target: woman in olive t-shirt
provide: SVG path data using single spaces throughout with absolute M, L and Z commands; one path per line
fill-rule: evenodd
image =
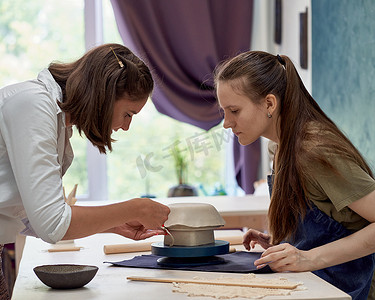
M 269 234 L 264 233 L 251 229 L 245 234 L 243 244 L 248 250 L 258 243 L 266 249 L 255 264 L 259 269 L 268 264 L 272 270 L 277 272 L 292 271 L 296 272 L 311 271 L 351 295 L 353 299 L 371 299 L 370 288 L 374 270 L 375 230 L 375 181 L 371 170 L 359 152 L 322 110 L 305 88 L 291 60 L 286 56 L 280 56 L 258 51 L 248 51 L 222 63 L 215 72 L 215 81 L 218 100 L 225 114 L 224 127 L 231 128 L 242 145 L 250 144 L 262 136 L 267 138 L 276 144 L 273 174 L 268 177 L 271 196 L 269 211 Z

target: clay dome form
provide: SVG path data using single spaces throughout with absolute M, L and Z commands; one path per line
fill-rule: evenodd
M 214 232 L 213 230 L 225 225 L 225 222 L 219 213 L 213 205 L 205 203 L 176 203 L 169 205 L 170 210 L 171 210 L 167 220 L 164 225 L 170 234 L 164 237 L 164 244 L 172 246 L 195 246 L 214 243 Z

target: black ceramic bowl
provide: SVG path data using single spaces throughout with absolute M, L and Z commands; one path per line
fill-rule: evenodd
M 38 266 L 33 269 L 38 278 L 46 285 L 52 288 L 57 289 L 70 289 L 82 287 L 91 281 L 98 271 L 98 267 L 94 266 L 86 265 L 62 264 L 55 265 L 46 265 Z

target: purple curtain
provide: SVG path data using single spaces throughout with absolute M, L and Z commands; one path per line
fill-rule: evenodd
M 248 194 L 254 192 L 254 183 L 258 178 L 258 167 L 260 163 L 260 139 L 259 139 L 250 145 L 242 146 L 238 142 L 236 137 L 233 145 L 234 161 L 234 165 L 235 169 L 236 179 L 240 187 Z
M 214 94 L 212 72 L 219 62 L 249 49 L 250 43 L 253 12 L 253 0 L 111 0 L 118 28 L 125 45 L 143 59 L 150 67 L 156 82 L 152 100 L 158 111 L 180 121 L 208 130 L 222 121 L 222 116 Z M 248 193 L 253 192 L 252 182 L 257 179 L 255 174 L 255 178 L 251 177 L 246 178 L 246 182 L 239 180 L 239 185 Z M 245 169 L 252 168 L 257 170 L 259 162 L 259 155 L 255 155 L 251 162 L 238 168 L 240 174 Z M 259 151 L 259 145 L 255 144 L 245 148 L 251 148 L 250 152 Z M 244 160 L 240 157 L 235 157 L 236 164 Z

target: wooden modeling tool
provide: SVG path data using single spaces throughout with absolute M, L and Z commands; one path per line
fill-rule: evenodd
M 265 283 L 257 282 L 259 283 L 243 282 L 223 282 L 211 280 L 210 281 L 204 280 L 187 279 L 179 278 L 167 278 L 145 277 L 131 276 L 126 278 L 129 280 L 136 281 L 156 282 L 165 283 L 186 283 L 201 284 L 214 285 L 235 286 L 261 288 L 285 289 L 289 289 L 291 290 L 296 288 L 300 284 L 294 283 L 285 283 L 277 284 Z
M 51 248 L 46 251 L 50 252 L 57 252 L 74 251 L 80 251 L 83 247 L 72 246 L 62 247 Z
M 75 196 L 76 196 L 76 193 L 78 184 L 75 184 L 74 188 L 72 190 L 69 194 L 67 198 L 65 194 L 65 189 L 63 186 L 63 194 L 65 202 L 70 206 L 73 206 L 76 202 L 77 200 Z

